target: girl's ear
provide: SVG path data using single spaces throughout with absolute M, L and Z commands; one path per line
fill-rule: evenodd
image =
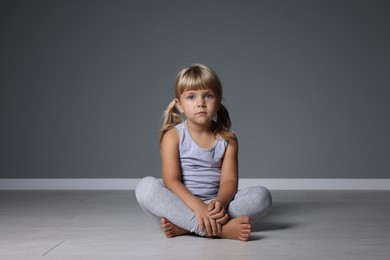
M 179 99 L 176 98 L 175 101 L 176 106 L 180 113 L 183 113 L 184 112 L 180 103 Z

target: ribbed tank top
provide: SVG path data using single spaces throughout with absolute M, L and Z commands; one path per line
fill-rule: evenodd
M 186 122 L 185 121 L 175 126 L 178 130 L 180 136 L 179 147 L 180 163 L 183 183 L 190 192 L 203 200 L 214 199 L 218 194 L 222 161 L 227 147 L 227 141 L 221 138 L 217 139 L 211 148 L 205 149 L 197 145 L 189 133 Z

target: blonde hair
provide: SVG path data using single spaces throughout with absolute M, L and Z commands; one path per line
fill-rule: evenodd
M 222 92 L 222 85 L 216 73 L 210 68 L 202 64 L 194 64 L 180 71 L 177 76 L 175 82 L 175 98 L 168 106 L 164 112 L 162 117 L 163 121 L 160 130 L 160 143 L 165 133 L 176 125 L 182 123 L 182 116 L 176 105 L 175 99 L 179 99 L 180 97 L 185 91 L 211 89 L 216 96 L 219 105 L 219 109 L 217 112 L 217 117 L 215 126 L 214 135 L 218 135 L 225 139 L 227 139 L 233 135 L 233 133 L 230 128 L 231 124 L 229 113 L 225 106 L 222 105 L 221 101 L 223 97 Z

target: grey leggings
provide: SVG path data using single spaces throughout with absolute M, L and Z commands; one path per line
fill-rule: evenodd
M 135 191 L 137 200 L 140 205 L 146 212 L 159 219 L 164 217 L 174 224 L 193 233 L 204 236 L 203 235 L 200 230 L 199 224 L 193 211 L 177 196 L 173 193 L 164 185 L 162 181 L 153 177 L 144 177 L 138 184 Z M 245 215 L 250 217 L 252 224 L 259 220 L 271 208 L 272 202 L 270 193 L 265 187 L 256 186 L 239 190 L 229 205 L 227 211 L 230 218 L 231 219 Z

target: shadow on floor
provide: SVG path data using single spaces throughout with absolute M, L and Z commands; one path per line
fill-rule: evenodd
M 301 204 L 293 203 L 274 203 L 274 204 L 270 211 L 261 220 L 256 223 L 252 225 L 252 232 L 269 231 L 276 230 L 293 228 L 299 225 L 298 223 L 285 222 L 284 219 L 289 219 L 286 217 L 298 211 L 301 212 L 308 209 L 305 209 Z

